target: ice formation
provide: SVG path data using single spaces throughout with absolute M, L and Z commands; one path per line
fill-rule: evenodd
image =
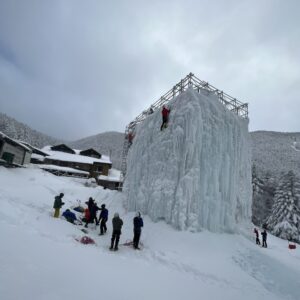
M 127 199 L 126 205 L 129 210 L 138 210 L 148 215 L 155 221 L 163 220 L 177 228 L 198 231 L 203 228 L 216 232 L 235 232 L 242 222 L 250 221 L 251 207 L 251 163 L 248 128 L 248 121 L 227 110 L 219 101 L 216 95 L 204 90 L 199 93 L 189 88 L 170 102 L 169 106 L 171 110 L 168 128 L 160 132 L 161 118 L 161 113 L 158 109 L 137 127 L 134 140 L 127 157 L 127 171 L 124 188 Z

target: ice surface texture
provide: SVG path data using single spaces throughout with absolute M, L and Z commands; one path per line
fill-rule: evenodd
M 248 128 L 248 121 L 239 117 L 225 108 L 218 100 L 216 96 L 206 91 L 199 92 L 189 89 L 172 100 L 169 105 L 171 110 L 168 128 L 160 131 L 162 113 L 158 110 L 137 127 L 135 137 L 127 158 L 127 171 L 124 188 L 127 199 L 126 205 L 129 210 L 138 210 L 150 216 L 154 221 L 163 220 L 179 229 L 188 229 L 198 231 L 203 228 L 216 232 L 234 232 L 241 224 L 250 220 L 251 208 L 251 163 Z

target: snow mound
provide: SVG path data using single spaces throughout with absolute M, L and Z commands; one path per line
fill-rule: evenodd
M 127 171 L 124 188 L 127 198 L 127 209 L 132 210 L 138 210 L 150 216 L 154 221 L 163 220 L 177 228 L 198 231 L 203 228 L 216 232 L 235 232 L 241 223 L 250 220 L 251 208 L 251 163 L 248 128 L 248 120 L 242 119 L 225 108 L 219 101 L 217 96 L 206 91 L 196 92 L 191 88 L 170 101 L 171 114 L 168 128 L 160 132 L 161 114 L 158 110 L 136 128 L 135 138 L 128 154 L 127 161 Z

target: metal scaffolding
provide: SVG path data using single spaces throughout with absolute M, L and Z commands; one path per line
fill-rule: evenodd
M 185 91 L 189 88 L 191 88 L 200 93 L 200 92 L 204 90 L 216 95 L 221 103 L 230 111 L 238 115 L 239 117 L 247 119 L 248 117 L 248 103 L 243 103 L 206 82 L 199 79 L 192 73 L 190 73 L 166 93 L 162 96 L 147 109 L 140 114 L 131 122 L 126 126 L 122 155 L 121 176 L 120 181 L 123 182 L 124 181 L 127 169 L 127 156 L 130 145 L 130 141 L 129 136 L 134 130 L 137 124 L 142 122 L 152 113 L 166 104 L 171 100 Z M 122 183 L 120 187 L 122 189 Z

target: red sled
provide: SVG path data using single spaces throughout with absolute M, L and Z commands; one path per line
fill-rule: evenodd
M 83 244 L 95 244 L 95 241 L 91 238 L 87 236 L 83 236 L 80 240 L 76 239 L 78 241 Z

